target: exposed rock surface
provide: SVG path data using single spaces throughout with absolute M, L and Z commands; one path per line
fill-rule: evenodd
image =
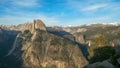
M 35 29 L 46 30 L 46 26 L 45 25 L 41 20 L 34 20 L 34 27 Z
M 120 33 L 120 25 L 116 26 L 106 25 L 99 25 L 101 24 L 93 25 L 89 25 L 73 27 L 61 27 L 57 26 L 53 27 L 46 27 L 44 23 L 40 20 L 35 20 L 31 23 L 29 22 L 25 24 L 18 25 L 18 26 L 11 25 L 4 26 L 6 25 L 0 25 L 0 68 L 81 68 L 88 64 L 88 63 L 84 57 L 89 58 L 89 56 L 87 53 L 87 46 L 83 45 L 83 46 L 80 44 L 84 44 L 87 40 L 90 45 L 91 41 L 92 43 L 90 47 L 94 44 L 94 36 L 98 34 L 103 34 L 108 38 L 110 39 L 109 42 L 112 42 L 113 46 L 115 47 L 116 52 L 119 52 L 120 50 L 120 41 L 115 39 L 120 39 L 116 36 L 119 31 Z M 113 68 L 113 65 L 107 61 L 99 62 L 94 61 L 96 62 L 88 65 L 88 68 L 99 68 L 97 67 L 104 68 L 102 67 L 109 68 Z M 115 61 L 119 63 L 120 63 L 120 60 L 118 56 Z M 17 36 L 18 31 L 23 31 L 20 33 Z M 86 38 L 84 36 L 85 34 Z M 111 43 L 109 44 L 110 46 L 111 44 Z M 38 31 L 41 30 L 43 31 Z M 14 44 L 13 42 L 14 40 Z M 79 44 L 79 48 L 78 46 Z M 9 50 L 9 54 L 8 52 Z M 82 54 L 81 52 L 82 50 Z
M 88 67 L 86 68 L 115 68 L 111 63 L 107 61 L 102 61 L 104 62 L 97 62 L 93 64 L 88 65 Z
M 79 33 L 75 33 L 73 34 L 75 37 L 76 42 L 84 44 L 85 42 L 85 36 L 83 34 Z
M 38 30 L 34 32 L 32 36 L 29 32 L 23 34 L 19 34 L 19 35 L 16 40 L 15 43 L 14 47 L 13 48 L 10 52 L 12 52 L 9 54 L 13 55 L 19 59 L 19 57 L 21 61 L 22 59 L 22 68 L 82 68 L 88 64 L 88 63 L 82 54 L 81 51 L 77 45 L 70 41 L 61 37 L 54 35 L 45 31 Z M 22 45 L 20 41 L 22 40 Z
M 71 34 L 84 32 L 88 30 L 86 28 L 76 27 L 64 27 L 61 29 L 67 32 L 70 32 Z
M 29 23 L 21 24 L 14 28 L 11 29 L 14 30 L 20 30 L 21 31 L 30 30 L 31 33 L 34 33 L 35 30 L 38 29 L 46 31 L 46 26 L 45 25 L 41 20 L 37 19 L 38 20 L 34 20 L 33 23 Z

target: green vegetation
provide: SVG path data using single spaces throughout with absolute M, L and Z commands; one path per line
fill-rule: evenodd
M 106 37 L 102 34 L 98 34 L 98 36 L 97 34 L 93 40 L 94 44 L 94 45 L 103 46 L 107 44 L 107 37 Z
M 93 39 L 93 44 L 88 48 L 89 54 L 88 59 L 89 59 L 94 56 L 95 52 L 95 50 L 105 46 L 108 45 L 108 41 L 107 40 L 108 38 L 106 36 L 102 34 L 97 34 L 99 35 L 95 35 Z
M 43 39 L 42 35 L 39 34 L 35 39 L 34 41 L 36 42 L 40 42 L 40 44 L 43 40 Z
M 37 29 L 38 33 L 37 31 L 37 36 L 34 41 L 37 42 L 41 43 L 43 40 L 43 36 L 45 33 L 44 32 L 46 31 L 38 30 Z
M 94 49 L 93 53 L 94 51 L 93 55 L 90 60 L 90 63 L 99 62 L 106 60 L 113 56 L 115 53 L 115 49 L 113 47 L 109 46 L 103 46 L 105 47 L 101 47 Z
M 116 36 L 117 39 L 120 39 L 120 32 L 118 32 Z
M 52 38 L 50 45 L 59 45 L 60 43 L 60 39 L 61 38 L 57 37 L 53 39 Z
M 115 64 L 116 68 L 118 68 L 118 64 L 119 65 L 117 61 L 118 58 L 119 60 L 120 56 L 120 53 L 118 53 L 114 54 L 110 59 L 110 61 L 114 66 Z
M 29 30 L 25 30 L 23 33 L 24 37 L 25 37 L 25 41 L 30 41 L 32 36 L 31 32 Z
M 95 25 L 91 25 L 93 26 L 84 26 L 82 27 L 87 29 L 88 30 L 82 33 L 86 36 L 86 40 L 91 41 L 91 45 L 88 49 L 89 53 L 88 60 L 89 58 L 90 63 L 98 62 L 99 61 L 103 61 L 109 59 L 111 60 L 111 63 L 115 65 L 116 67 L 118 63 L 117 64 L 117 59 L 120 58 L 120 53 L 115 53 L 115 48 L 110 46 L 112 46 L 112 42 L 113 43 L 119 44 L 119 41 L 117 42 L 113 40 L 120 40 L 120 26 L 111 26 L 113 25 L 109 26 L 101 25 L 102 26 Z
M 92 59 L 90 58 L 94 56 L 94 50 L 99 47 L 97 45 L 93 45 L 89 47 L 88 50 L 89 54 L 88 59 Z
M 26 30 L 22 33 L 25 34 L 30 34 L 32 33 L 28 30 Z

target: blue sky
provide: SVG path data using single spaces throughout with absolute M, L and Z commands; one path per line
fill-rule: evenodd
M 41 19 L 47 26 L 51 26 L 58 25 L 58 26 L 65 25 L 71 25 L 76 26 L 86 24 L 101 22 L 120 22 L 120 0 L 0 0 L 0 24 L 21 24 L 27 22 L 31 22 L 35 19 Z

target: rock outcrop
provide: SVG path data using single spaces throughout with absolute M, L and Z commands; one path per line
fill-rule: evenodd
M 33 23 L 27 23 L 18 25 L 17 27 L 12 30 L 17 30 L 22 31 L 22 32 L 26 30 L 30 30 L 31 33 L 34 33 L 35 30 L 38 29 L 46 31 L 46 26 L 45 25 L 41 20 L 37 19 L 38 20 L 34 20 Z
M 89 64 L 87 68 L 115 68 L 114 65 L 113 65 L 109 62 L 106 60 L 102 62 L 98 62 L 91 64 Z
M 32 29 L 30 30 L 32 34 L 33 33 L 34 33 L 35 30 L 38 29 L 46 31 L 46 27 L 44 23 L 40 20 L 38 19 L 39 20 L 34 20 L 34 23 L 32 23 Z
M 46 26 L 45 25 L 41 20 L 34 20 L 34 27 L 35 29 L 46 30 Z
M 76 42 L 83 44 L 85 44 L 85 36 L 83 34 L 79 33 L 75 33 L 72 35 L 74 35 Z
M 30 32 L 25 33 L 23 34 L 19 34 L 18 38 L 16 39 L 17 45 L 15 45 L 14 46 L 15 48 L 10 51 L 11 53 L 11 55 L 13 55 L 20 60 L 22 60 L 22 68 L 82 68 L 88 64 L 87 60 L 86 60 L 82 54 L 80 49 L 79 49 L 78 45 L 77 45 L 74 43 L 68 40 L 58 36 L 52 34 L 45 31 L 37 30 L 33 33 L 32 37 L 30 33 Z M 22 45 L 20 41 L 20 40 L 21 38 L 22 40 Z M 19 44 L 21 44 L 21 46 L 18 45 Z

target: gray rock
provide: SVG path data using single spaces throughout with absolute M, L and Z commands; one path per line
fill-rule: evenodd
M 117 61 L 120 65 L 120 58 L 118 58 Z
M 101 62 L 97 62 L 93 64 L 90 64 L 86 67 L 89 68 L 115 68 L 113 65 L 106 60 L 106 61 Z

